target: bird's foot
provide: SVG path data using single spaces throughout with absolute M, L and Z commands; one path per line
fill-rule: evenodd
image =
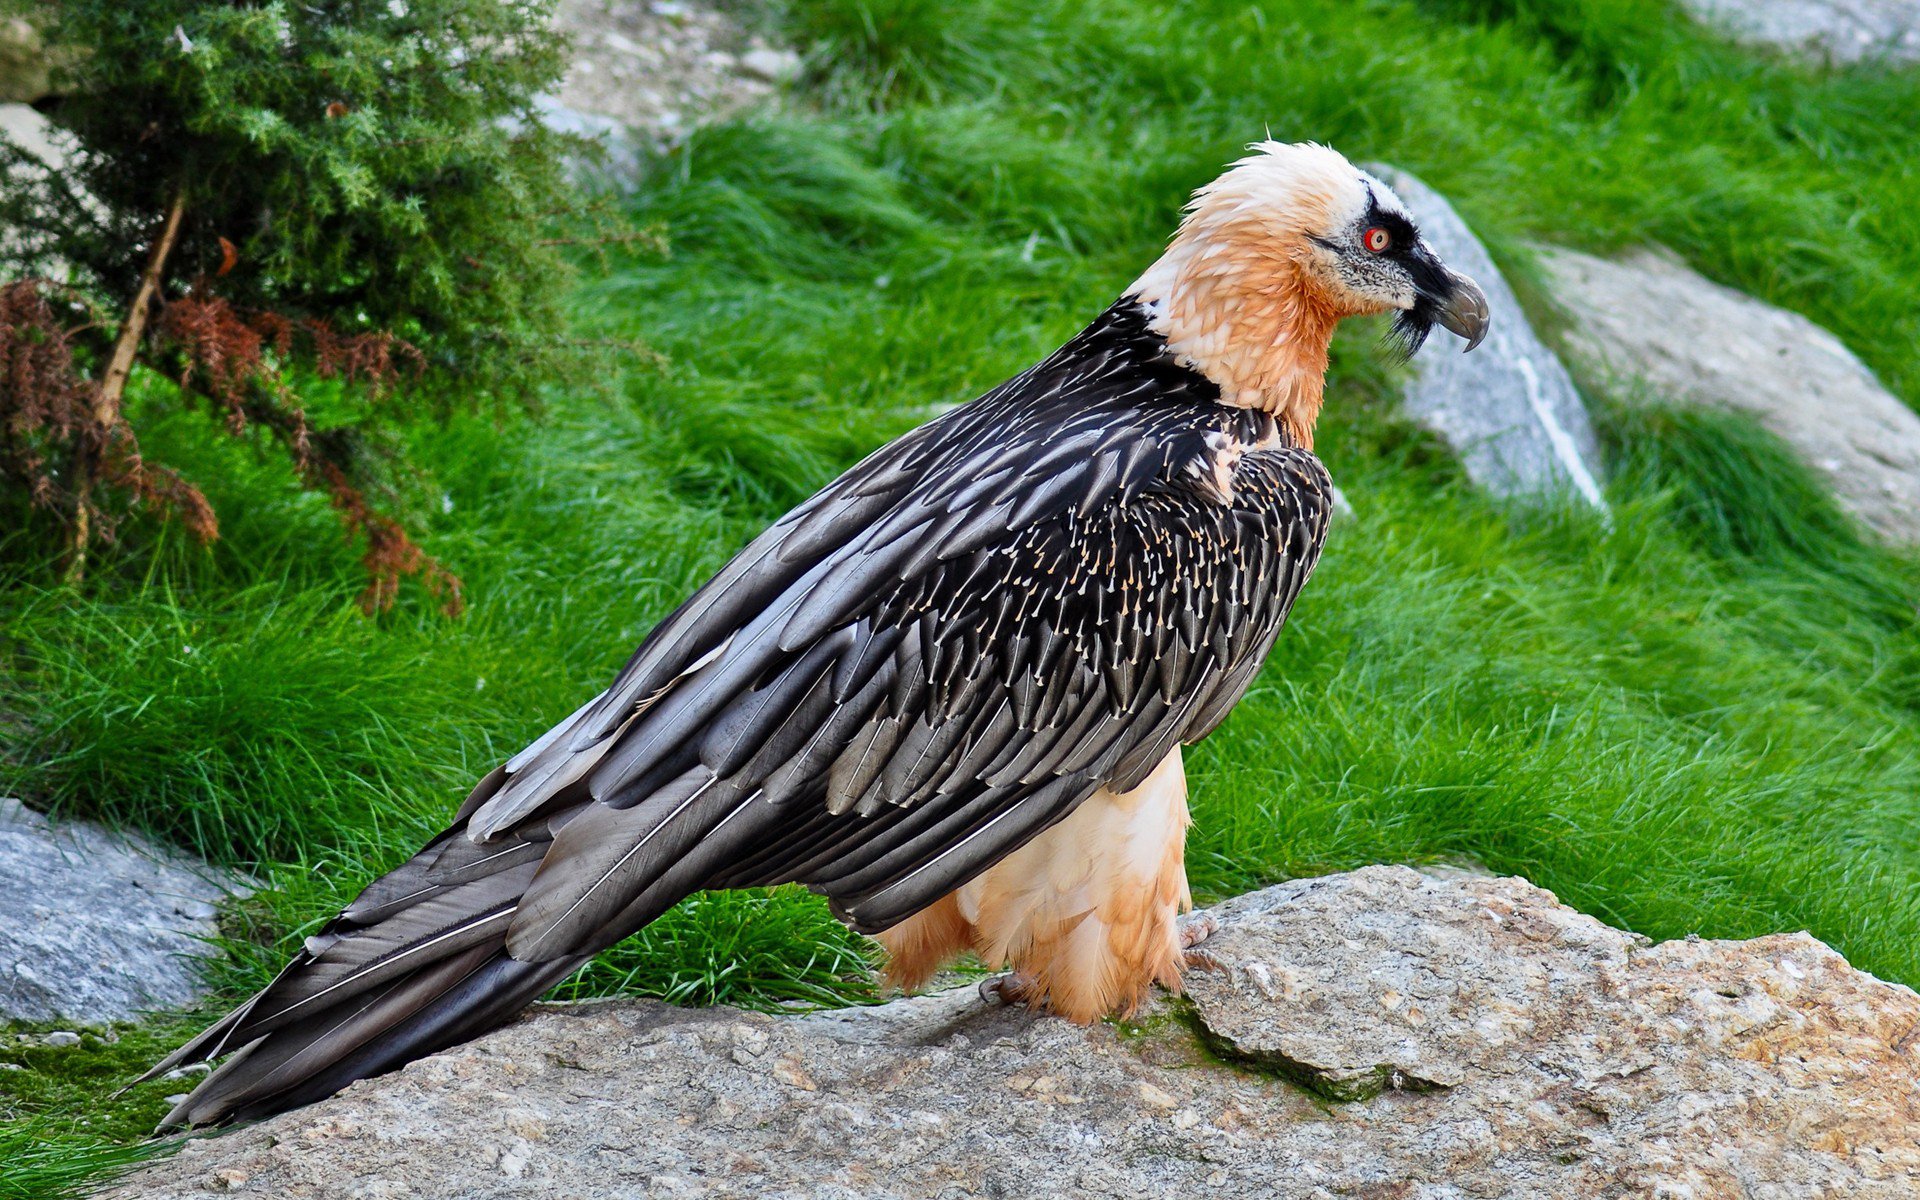
M 1198 947 L 1218 931 L 1219 923 L 1212 915 L 1203 913 L 1183 920 L 1179 926 L 1179 937 L 1185 965 L 1188 969 L 1222 972 L 1226 970 L 1225 964 L 1210 953 Z
M 1019 972 L 1009 972 L 982 980 L 978 987 L 979 996 L 988 1004 L 999 1006 L 1025 1005 L 1033 1001 L 1034 979 Z

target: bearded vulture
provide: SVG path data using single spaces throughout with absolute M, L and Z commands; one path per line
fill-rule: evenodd
M 946 959 L 969 950 L 1011 969 L 1001 993 L 1082 1023 L 1134 1007 L 1155 982 L 1176 988 L 1190 948 L 1177 917 L 1190 904 L 1182 860 L 1188 809 L 1180 749 L 1215 730 L 1249 686 L 1321 553 L 1333 489 L 1312 449 L 1333 327 L 1346 316 L 1395 312 L 1393 331 L 1409 353 L 1436 323 L 1477 345 L 1489 322 L 1480 288 L 1439 261 L 1388 187 L 1322 145 L 1265 142 L 1195 194 L 1169 247 L 1112 305 L 1043 362 L 876 451 L 769 528 L 655 628 L 607 688 L 479 782 L 446 831 L 367 890 L 312 938 L 272 983 L 154 1069 L 232 1055 L 166 1117 L 167 1128 L 250 1119 L 300 1105 L 501 1025 L 579 966 L 699 890 L 799 883 L 826 897 L 837 917 L 887 946 L 892 980 L 913 987 Z

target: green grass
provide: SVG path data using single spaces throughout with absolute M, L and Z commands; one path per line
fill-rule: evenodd
M 356 557 L 319 501 L 293 492 L 269 453 L 203 442 L 200 418 L 168 417 L 169 388 L 146 382 L 147 446 L 203 483 L 225 520 L 225 540 L 203 553 L 167 529 L 133 528 L 119 565 L 81 596 L 46 588 L 42 530 L 0 541 L 0 784 L 46 806 L 133 823 L 259 873 L 271 886 L 233 916 L 226 993 L 259 984 L 294 940 L 439 826 L 473 779 L 601 686 L 648 627 L 754 532 L 872 446 L 1028 365 L 1106 304 L 1162 245 L 1184 195 L 1264 130 L 1406 165 L 1446 192 L 1525 282 L 1528 237 L 1600 249 L 1658 239 L 1709 274 L 1829 324 L 1910 403 L 1920 398 L 1920 129 L 1920 73 L 1813 72 L 1726 49 L 1649 0 L 1527 4 L 1301 2 L 1287 6 L 918 2 L 805 4 L 768 17 L 823 63 L 790 113 L 710 130 L 655 167 L 630 206 L 635 224 L 666 223 L 675 253 L 596 269 L 575 307 L 596 334 L 649 339 L 673 364 L 625 370 L 608 399 L 556 396 L 544 423 L 466 421 L 414 431 L 426 542 L 467 580 L 470 613 L 448 622 L 419 600 L 375 621 L 358 614 Z M 1339 524 L 1267 672 L 1226 728 L 1189 756 L 1196 817 L 1190 871 L 1203 896 L 1371 862 L 1472 858 L 1528 877 L 1604 919 L 1660 937 L 1809 929 L 1876 974 L 1920 985 L 1920 566 L 1867 545 L 1779 446 L 1737 421 L 1639 405 L 1600 406 L 1612 462 L 1613 526 L 1571 508 L 1513 509 L 1473 493 L 1443 449 L 1392 416 L 1396 386 L 1369 327 L 1340 339 L 1320 448 L 1358 512 Z M 694 901 L 568 987 L 764 1006 L 867 999 L 863 949 L 809 896 L 782 891 Z M 31 1068 L 41 1098 L 0 1120 L 63 1124 L 41 1171 L 132 1136 L 121 1107 L 52 1059 Z
M 0 1022 L 0 1200 L 61 1200 L 131 1167 L 169 1143 L 140 1144 L 170 1106 L 164 1097 L 190 1088 L 191 1081 L 159 1079 L 126 1089 L 128 1083 L 195 1029 L 193 1022 L 174 1015 L 142 1025 L 121 1022 L 109 1028 L 85 1030 L 77 1046 L 45 1046 L 40 1036 L 62 1026 L 50 1023 Z

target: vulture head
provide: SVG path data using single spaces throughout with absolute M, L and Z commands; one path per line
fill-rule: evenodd
M 1272 411 L 1307 440 L 1317 413 L 1333 327 L 1345 317 L 1394 312 L 1391 338 L 1405 355 L 1418 348 L 1436 324 L 1464 338 L 1469 351 L 1483 339 L 1491 322 L 1485 296 L 1472 279 L 1447 267 L 1423 238 L 1403 205 L 1388 186 L 1324 145 L 1267 141 L 1195 193 L 1166 252 L 1129 288 L 1176 356 L 1220 386 L 1223 402 Z

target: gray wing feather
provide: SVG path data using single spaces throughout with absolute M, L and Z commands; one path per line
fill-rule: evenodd
M 312 939 L 276 981 L 161 1067 L 246 1046 L 175 1115 L 194 1122 L 262 1114 L 310 1099 L 498 1024 L 582 962 L 699 888 L 797 881 L 823 893 L 857 929 L 876 931 L 923 907 L 1065 816 L 1097 787 L 1135 782 L 1174 744 L 1204 736 L 1246 688 L 1319 548 L 1327 513 L 1325 473 L 1305 450 L 1245 454 L 1231 488 L 1196 489 L 1188 467 L 1222 431 L 1251 446 L 1273 433 L 1271 421 L 1218 405 L 1211 384 L 1171 360 L 1135 305 L 1123 301 L 1041 366 L 881 449 L 763 533 L 653 631 L 606 690 L 479 783 L 450 830 L 372 887 Z

